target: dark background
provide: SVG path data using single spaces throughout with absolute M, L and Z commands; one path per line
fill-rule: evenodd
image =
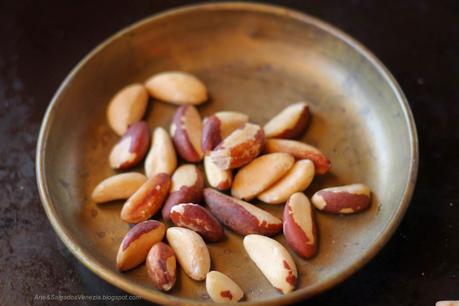
M 305 303 L 309 305 L 434 305 L 435 301 L 445 299 L 459 299 L 459 158 L 457 151 L 459 144 L 459 1 L 374 1 L 342 0 L 336 1 L 273 1 L 314 15 L 342 29 L 364 44 L 378 56 L 395 76 L 406 94 L 412 108 L 418 129 L 420 146 L 420 166 L 417 187 L 410 207 L 400 227 L 388 244 L 368 265 L 342 284 Z M 0 0 L 0 305 L 21 305 L 44 304 L 33 300 L 35 294 L 124 294 L 89 271 L 73 257 L 56 236 L 42 209 L 37 190 L 34 171 L 35 146 L 41 121 L 49 101 L 61 82 L 77 62 L 99 43 L 118 30 L 142 18 L 162 10 L 193 1 L 62 1 L 8 1 Z M 78 305 L 106 305 L 102 303 L 77 302 Z M 131 305 L 147 305 L 142 301 L 125 303 Z

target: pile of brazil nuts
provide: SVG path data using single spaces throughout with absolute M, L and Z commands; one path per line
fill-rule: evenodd
M 296 140 L 305 132 L 310 116 L 310 108 L 306 102 L 294 103 L 282 110 L 263 126 L 250 122 L 249 115 L 233 111 L 220 111 L 202 120 L 195 106 L 208 100 L 207 88 L 199 79 L 188 73 L 172 71 L 155 74 L 143 84 L 133 84 L 122 89 L 111 99 L 107 112 L 109 126 L 121 137 L 112 149 L 109 158 L 110 167 L 117 170 L 126 170 L 144 161 L 145 173 L 126 172 L 112 176 L 99 183 L 93 191 L 92 198 L 97 203 L 126 199 L 119 216 L 127 223 L 134 224 L 121 242 L 116 260 L 118 271 L 128 271 L 146 262 L 148 274 L 157 290 L 169 291 L 176 282 L 177 259 L 182 270 L 195 281 L 205 281 L 208 294 L 214 302 L 236 302 L 244 296 L 243 290 L 222 271 L 211 271 L 211 258 L 206 244 L 226 239 L 223 226 L 244 237 L 243 244 L 247 254 L 271 284 L 284 295 L 295 289 L 298 275 L 296 266 L 289 250 L 305 259 L 315 256 L 318 248 L 317 228 L 311 203 L 303 192 L 311 183 L 315 175 L 326 175 L 331 165 L 329 159 L 317 148 Z M 322 189 L 314 194 L 311 200 L 315 208 L 325 213 L 338 214 L 352 214 L 367 209 L 370 204 L 370 189 L 362 183 Z M 143 118 L 149 97 L 178 105 L 168 133 L 163 127 L 155 127 L 150 139 L 150 128 Z M 248 202 L 255 199 L 274 205 L 284 205 L 283 220 Z M 289 249 L 270 237 L 281 234 L 285 236 Z M 202 162 L 204 171 L 195 164 Z M 179 167 L 178 157 L 183 161 Z M 163 221 L 154 220 L 155 215 Z M 176 226 L 166 228 L 171 223 Z

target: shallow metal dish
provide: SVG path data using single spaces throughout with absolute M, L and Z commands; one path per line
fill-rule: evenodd
M 288 9 L 266 5 L 242 3 L 221 3 L 192 6 L 168 11 L 141 21 L 116 34 L 100 45 L 78 64 L 62 84 L 52 101 L 44 119 L 38 143 L 36 168 L 40 193 L 45 210 L 56 231 L 65 244 L 82 263 L 108 282 L 130 293 L 158 303 L 180 305 L 199 305 L 209 303 L 204 284 L 192 281 L 181 272 L 175 289 L 168 293 L 157 292 L 149 283 L 144 266 L 124 274 L 115 271 L 115 259 L 118 246 L 129 226 L 118 219 L 121 203 L 95 205 L 90 199 L 90 194 L 97 182 L 115 173 L 108 166 L 108 153 L 118 138 L 108 127 L 105 116 L 106 106 L 111 96 L 124 85 L 142 81 L 155 72 L 174 69 L 190 71 L 206 82 L 211 94 L 211 101 L 199 108 L 203 116 L 218 110 L 238 110 L 248 113 L 252 120 L 262 124 L 289 103 L 307 99 L 314 115 L 304 140 L 321 148 L 333 162 L 332 174 L 317 178 L 306 193 L 310 196 L 319 188 L 343 183 L 366 182 L 375 193 L 371 210 L 352 216 L 333 216 L 317 213 L 320 241 L 319 256 L 307 261 L 295 257 L 300 275 L 298 290 L 283 297 L 276 292 L 248 258 L 242 246 L 241 238 L 228 231 L 228 241 L 209 245 L 214 268 L 228 274 L 246 291 L 246 305 L 269 305 L 291 303 L 326 290 L 351 275 L 378 252 L 396 229 L 409 203 L 416 180 L 418 155 L 415 125 L 405 97 L 394 79 L 382 64 L 367 50 L 347 35 L 317 19 Z M 154 101 L 149 108 L 147 118 L 152 127 L 158 125 L 168 127 L 175 107 Z M 280 217 L 282 207 L 262 206 Z

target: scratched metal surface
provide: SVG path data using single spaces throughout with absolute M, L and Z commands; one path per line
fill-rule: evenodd
M 453 118 L 457 117 L 458 108 L 454 101 L 458 94 L 450 81 L 458 77 L 457 45 L 453 38 L 457 37 L 458 29 L 454 21 L 458 14 L 455 3 L 434 5 L 427 2 L 410 2 L 403 4 L 381 2 L 371 5 L 353 1 L 341 6 L 326 1 L 318 5 L 305 4 L 299 1 L 289 1 L 284 3 L 304 10 L 342 27 L 370 47 L 391 69 L 407 93 L 417 119 L 420 132 L 422 157 L 420 178 L 417 193 L 405 219 L 396 235 L 380 254 L 361 271 L 338 287 L 309 301 L 311 305 L 339 304 L 344 305 L 431 305 L 436 299 L 453 299 L 459 284 L 456 276 L 459 268 L 453 250 L 457 250 L 459 241 L 453 230 L 457 220 L 457 195 L 455 184 L 457 177 L 455 153 L 457 122 Z M 94 46 L 114 31 L 167 6 L 148 2 L 116 7 L 109 16 L 103 9 L 107 4 L 101 2 L 96 4 L 80 3 L 66 4 L 49 2 L 33 3 L 19 1 L 2 5 L 0 12 L 4 25 L 0 29 L 3 45 L 0 49 L 1 147 L 0 190 L 3 197 L 0 208 L 0 247 L 0 305 L 26 304 L 41 304 L 33 300 L 34 294 L 123 294 L 119 290 L 109 285 L 82 266 L 68 251 L 55 235 L 45 216 L 38 198 L 34 175 L 34 151 L 38 128 L 49 99 L 70 68 Z M 441 164 L 449 166 L 441 169 L 445 180 L 439 180 L 437 175 Z M 425 41 L 424 32 L 432 36 L 429 42 Z M 90 302 L 78 302 L 77 305 L 94 305 Z M 423 241 L 437 241 L 435 247 Z M 438 35 L 432 35 L 440 28 L 445 29 Z M 125 304 L 145 304 L 139 301 Z M 96 302 L 97 306 L 111 303 Z M 174 5 L 183 2 L 172 2 L 167 5 Z M 96 237 L 105 235 L 96 231 Z M 80 22 L 84 13 L 85 23 Z

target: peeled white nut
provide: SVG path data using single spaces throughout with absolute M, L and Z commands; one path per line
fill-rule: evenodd
M 295 138 L 300 137 L 307 125 L 309 116 L 309 107 L 307 103 L 303 102 L 299 102 L 290 105 L 280 112 L 267 123 L 264 127 L 264 131 L 267 138 L 271 138 L 275 137 L 282 138 Z
M 240 199 L 251 200 L 264 191 L 281 178 L 289 171 L 294 164 L 295 160 L 289 153 L 272 153 L 263 155 L 253 160 L 238 171 L 234 178 L 231 191 L 232 196 Z
M 130 173 L 124 173 L 112 176 L 104 180 L 97 185 L 92 194 L 92 199 L 97 203 L 107 202 L 116 200 L 127 199 L 133 194 L 145 183 L 147 179 L 144 175 L 139 173 L 132 172 Z
M 107 118 L 110 126 L 118 135 L 122 136 L 126 131 L 129 125 L 142 119 L 145 113 L 148 101 L 148 92 L 142 84 L 133 84 L 125 87 L 118 92 L 112 99 L 109 104 L 107 111 Z
M 204 156 L 204 165 L 206 177 L 208 182 L 210 186 L 219 190 L 225 190 L 230 188 L 232 183 L 232 170 L 223 170 L 216 166 L 209 155 Z
M 154 220 L 147 220 L 137 224 L 129 230 L 129 231 L 123 239 L 118 250 L 116 260 L 116 264 L 119 271 L 127 271 L 143 263 L 146 259 L 149 251 L 154 245 L 162 240 L 165 234 L 166 226 L 161 222 Z
M 179 262 L 185 273 L 192 279 L 200 281 L 205 279 L 210 269 L 210 256 L 206 244 L 199 234 L 189 229 L 176 227 L 170 227 L 167 231 L 166 236 L 170 245 L 174 251 Z
M 240 112 L 230 111 L 221 111 L 214 114 L 220 121 L 220 130 L 221 138 L 223 139 L 230 135 L 233 131 L 249 121 L 249 116 L 245 114 Z
M 222 303 L 237 302 L 242 298 L 244 294 L 241 288 L 230 278 L 224 274 L 220 272 L 216 271 L 212 271 L 207 274 L 206 281 L 206 286 L 207 292 L 210 297 L 214 302 L 218 303 Z
M 309 186 L 312 181 L 314 177 L 315 171 L 314 163 L 309 160 L 298 160 L 293 166 L 283 177 L 267 190 L 258 195 L 258 199 L 266 203 L 273 204 L 278 204 L 285 203 L 291 195 L 297 192 L 305 190 Z
M 222 111 L 214 114 L 206 118 L 203 123 L 202 134 L 202 148 L 206 153 L 212 150 L 221 143 L 221 141 L 231 134 L 234 131 L 249 121 L 249 117 L 245 114 L 239 112 L 229 111 Z
M 154 131 L 151 142 L 151 147 L 145 161 L 145 172 L 147 177 L 151 177 L 159 173 L 166 173 L 172 175 L 177 166 L 177 159 L 175 150 L 171 139 L 168 132 L 162 127 L 158 127 Z
M 297 269 L 292 257 L 284 247 L 277 241 L 271 238 L 255 234 L 251 234 L 246 236 L 243 241 L 244 246 L 250 258 L 257 266 L 272 285 L 283 294 L 293 291 L 296 285 L 297 277 Z
M 152 97 L 167 102 L 179 105 L 188 104 L 197 105 L 207 101 L 207 90 L 203 82 L 193 75 L 188 73 L 177 71 L 169 71 L 153 75 L 153 76 L 146 81 L 145 85 Z

